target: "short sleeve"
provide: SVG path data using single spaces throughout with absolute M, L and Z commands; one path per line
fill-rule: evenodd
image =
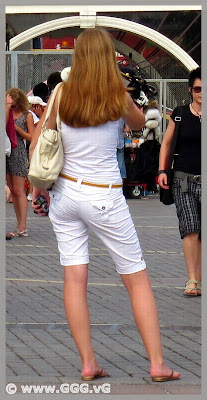
M 184 105 L 186 106 L 177 106 L 173 111 L 170 117 L 171 117 L 174 122 L 175 122 L 175 118 L 178 116 L 180 117 L 181 115 L 186 114 L 187 108 L 189 106 Z
M 174 122 L 176 116 L 178 115 L 178 107 L 176 107 L 173 111 L 171 115 L 170 116 Z

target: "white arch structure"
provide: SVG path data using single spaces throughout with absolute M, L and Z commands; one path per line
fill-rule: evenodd
M 84 28 L 89 27 L 93 28 L 97 26 L 108 28 L 112 28 L 127 31 L 149 40 L 154 43 L 159 47 L 163 49 L 177 59 L 190 71 L 199 66 L 182 48 L 162 34 L 146 26 L 130 21 L 124 19 L 104 16 L 97 16 L 95 12 L 91 12 L 90 15 L 82 13 L 78 16 L 67 17 L 61 18 L 40 24 L 29 29 L 19 34 L 10 40 L 10 50 L 12 50 L 29 40 L 51 31 L 77 26 Z

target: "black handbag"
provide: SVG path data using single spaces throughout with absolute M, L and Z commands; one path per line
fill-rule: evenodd
M 167 181 L 169 188 L 167 189 L 163 189 L 165 188 L 160 187 L 160 202 L 161 202 L 165 205 L 170 205 L 174 203 L 173 195 L 172 191 L 173 179 L 174 175 L 174 171 L 172 169 L 167 173 Z
M 176 145 L 181 118 L 183 107 L 179 107 L 179 116 L 176 116 L 174 121 L 176 125 L 175 130 L 173 137 L 172 143 L 171 144 L 170 153 L 166 170 L 167 179 L 167 183 L 169 187 L 170 188 L 166 189 L 160 187 L 160 202 L 161 202 L 165 205 L 169 205 L 174 204 L 174 200 L 172 190 L 174 174 L 174 172 L 172 168 L 174 156 L 175 149 Z

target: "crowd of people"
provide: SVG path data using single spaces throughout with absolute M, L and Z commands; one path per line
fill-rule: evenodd
M 64 303 L 66 317 L 73 337 L 80 355 L 82 372 L 81 376 L 86 382 L 109 375 L 98 363 L 91 340 L 90 319 L 87 298 L 88 266 L 89 261 L 88 242 L 89 228 L 103 241 L 115 263 L 117 273 L 119 273 L 130 298 L 134 318 L 151 364 L 150 373 L 153 382 L 162 382 L 180 379 L 180 373 L 173 370 L 164 363 L 157 307 L 137 234 L 122 189 L 125 172 L 123 162 L 123 132 L 125 124 L 131 130 L 139 130 L 145 127 L 145 117 L 135 104 L 126 89 L 117 62 L 113 43 L 107 31 L 101 28 L 84 30 L 78 37 L 75 48 L 70 73 L 59 89 L 47 124 L 47 128 L 56 129 L 56 117 L 59 112 L 64 153 L 64 163 L 61 173 L 50 191 L 33 188 L 33 197 L 32 206 L 37 214 L 44 214 L 44 210 L 33 202 L 40 195 L 45 197 L 49 210 L 49 216 L 57 239 L 60 256 L 60 262 L 64 269 Z M 200 175 L 200 132 L 201 106 L 201 76 L 198 69 L 191 72 L 189 80 L 189 91 L 192 98 L 191 104 L 186 106 L 177 147 L 178 156 L 174 164 L 175 174 L 173 190 L 189 278 L 185 290 L 185 295 L 201 295 L 200 248 L 201 241 L 200 230 Z M 28 162 L 27 151 L 24 140 L 29 142 L 29 158 L 31 158 L 39 137 L 47 108 L 50 101 L 49 95 L 55 86 L 52 78 L 50 90 L 40 85 L 41 97 L 36 84 L 33 91 L 34 99 L 28 99 L 20 89 L 10 89 L 7 93 L 6 101 L 10 100 L 18 142 L 17 146 L 6 160 L 7 170 L 7 183 L 11 191 L 17 220 L 17 228 L 8 234 L 9 237 L 28 235 L 26 223 L 27 211 L 27 200 L 23 184 L 28 171 Z M 167 189 L 167 179 L 165 167 L 175 126 L 174 119 L 177 115 L 175 110 L 172 115 L 160 150 L 159 185 Z M 32 117 L 40 110 L 38 123 Z M 183 181 L 187 181 L 187 189 L 183 189 Z M 189 134 L 192 141 L 192 146 L 188 144 Z M 196 148 L 196 157 L 191 153 Z M 186 176 L 176 174 L 181 171 Z M 59 75 L 55 78 L 61 79 Z

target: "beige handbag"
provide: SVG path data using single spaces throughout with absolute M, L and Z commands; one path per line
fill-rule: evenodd
M 57 126 L 57 130 L 47 129 L 46 125 L 51 112 L 51 111 L 56 95 L 58 89 L 62 83 L 59 83 L 55 88 L 52 95 L 41 130 L 41 134 L 40 135 L 32 156 L 30 163 L 29 171 L 28 176 L 29 181 L 33 184 L 33 186 L 39 189 L 50 189 L 55 181 L 56 181 L 61 170 L 62 169 L 64 156 L 62 142 L 60 127 L 60 120 L 58 110 L 56 120 Z

